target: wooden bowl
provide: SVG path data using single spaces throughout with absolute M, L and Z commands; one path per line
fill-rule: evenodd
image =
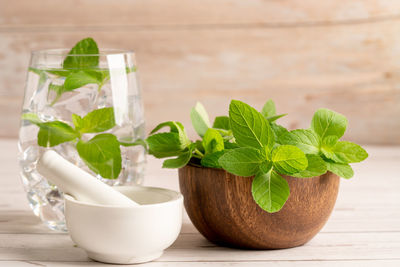
M 221 169 L 205 168 L 188 165 L 179 170 L 179 176 L 180 190 L 184 197 L 184 204 L 191 221 L 203 236 L 213 243 L 224 246 L 251 249 L 274 249 L 295 247 L 304 244 L 317 234 L 327 221 L 333 209 L 337 197 L 340 178 L 336 175 L 329 172 L 321 176 L 312 178 L 296 178 L 288 176 L 283 176 L 288 181 L 291 193 L 285 205 L 278 213 L 268 213 L 260 208 L 253 200 L 251 192 L 252 177 L 242 177 L 233 175 Z

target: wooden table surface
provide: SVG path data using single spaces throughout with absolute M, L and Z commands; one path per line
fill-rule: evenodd
M 300 266 L 400 266 L 400 147 L 366 147 L 371 157 L 363 163 L 354 166 L 356 177 L 347 181 L 342 179 L 338 200 L 332 215 L 327 224 L 317 236 L 304 246 L 290 249 L 258 251 L 240 250 L 218 247 L 204 239 L 193 226 L 185 214 L 182 231 L 176 242 L 156 261 L 144 264 L 146 266 Z M 75 247 L 68 235 L 51 231 L 42 225 L 39 219 L 33 215 L 28 205 L 18 173 L 17 154 L 17 141 L 13 139 L 0 139 L 0 266 L 99 266 L 104 264 L 91 261 L 82 249 Z M 149 159 L 145 184 L 178 189 L 177 170 L 161 170 L 161 161 Z

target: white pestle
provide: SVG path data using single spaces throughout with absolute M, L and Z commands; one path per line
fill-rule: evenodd
M 72 196 L 77 200 L 97 204 L 119 206 L 130 207 L 140 205 L 129 198 L 96 178 L 73 164 L 52 150 L 47 150 L 41 157 L 37 165 L 37 171 L 52 183 L 56 185 L 60 190 Z

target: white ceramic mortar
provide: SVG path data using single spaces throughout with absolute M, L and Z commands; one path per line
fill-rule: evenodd
M 168 248 L 177 238 L 181 229 L 183 206 L 183 197 L 180 193 L 166 189 L 150 187 L 132 186 L 112 187 L 142 205 L 129 207 L 94 204 L 79 201 L 68 195 L 65 196 L 65 212 L 67 227 L 72 240 L 81 248 L 85 250 L 90 258 L 101 262 L 123 264 L 141 263 L 153 260 L 161 256 L 164 249 Z

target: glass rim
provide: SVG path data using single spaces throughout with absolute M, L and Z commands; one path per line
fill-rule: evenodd
M 86 57 L 91 56 L 103 56 L 121 54 L 134 54 L 136 53 L 132 50 L 124 49 L 111 49 L 105 48 L 107 49 L 99 49 L 99 53 L 93 54 L 68 54 L 71 49 L 64 48 L 60 48 L 56 49 L 43 49 L 30 51 L 32 55 L 40 55 L 61 56 L 71 56 L 75 57 L 84 56 Z

